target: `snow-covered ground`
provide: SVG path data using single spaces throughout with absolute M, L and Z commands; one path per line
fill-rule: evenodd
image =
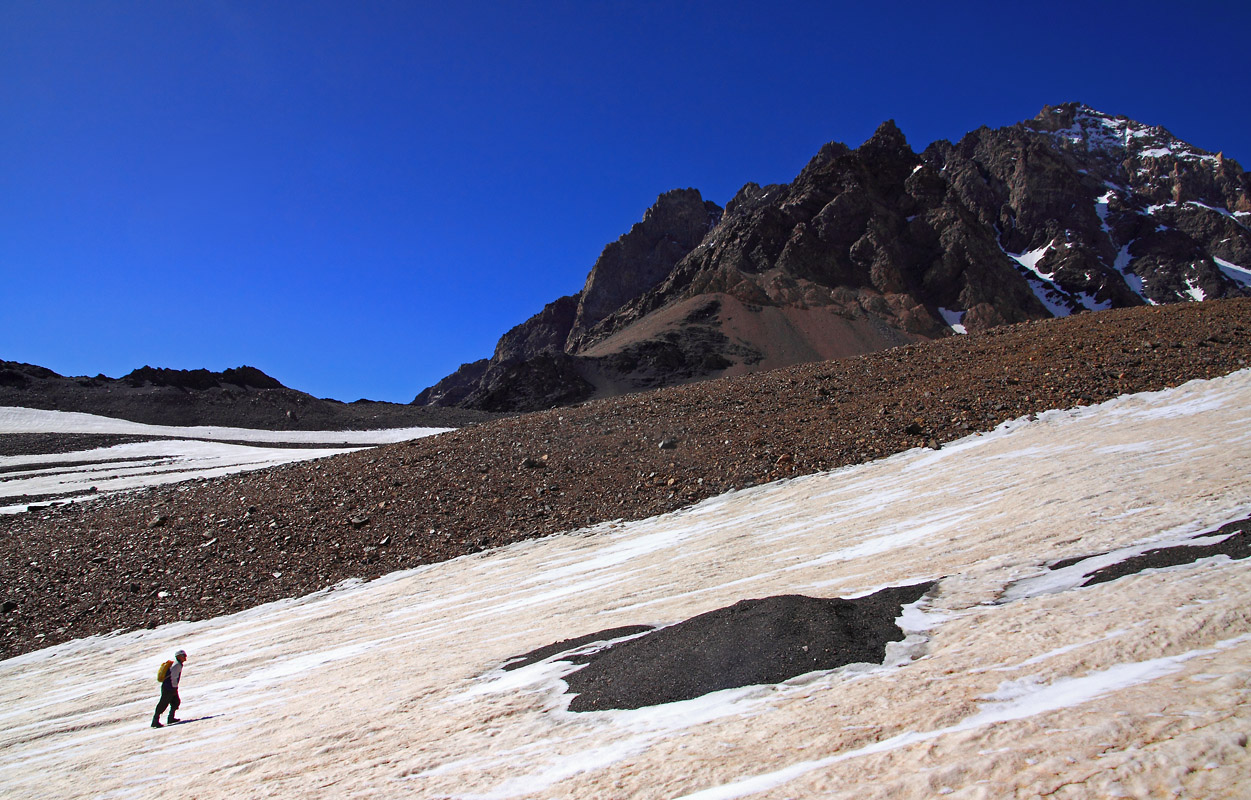
M 1012 424 L 935 450 L 915 450 L 865 465 L 736 492 L 657 518 L 550 537 L 206 621 L 81 640 L 0 662 L 0 795 L 18 797 L 306 797 L 602 798 L 963 797 L 1237 797 L 1251 788 L 1251 562 L 1218 557 L 1083 588 L 1046 578 L 1046 563 L 1199 533 L 1251 513 L 1251 371 Z M 889 651 L 886 665 L 856 665 L 635 711 L 569 713 L 560 678 L 570 667 L 557 661 L 502 672 L 508 658 L 553 642 L 627 624 L 671 624 L 746 598 L 788 593 L 845 597 L 929 578 L 940 584 L 900 621 L 910 636 Z M 156 666 L 180 646 L 190 653 L 182 684 L 184 724 L 160 730 L 147 727 L 157 699 Z
M 276 431 L 218 426 L 171 426 L 147 424 L 79 412 L 67 412 L 0 406 L 0 433 L 81 433 L 137 435 L 219 441 L 267 443 L 345 443 L 365 446 L 403 441 L 440 432 L 447 429 L 416 427 L 412 428 L 352 431 Z
M 47 433 L 136 435 L 162 437 L 159 441 L 140 442 L 65 453 L 0 457 L 0 514 L 26 510 L 27 503 L 5 503 L 3 498 L 34 497 L 41 502 L 63 498 L 86 499 L 110 492 L 209 477 L 327 456 L 363 447 L 409 440 L 442 432 L 440 428 L 414 428 L 356 431 L 272 431 L 214 426 L 181 427 L 145 424 L 83 413 L 0 407 L 0 434 Z M 269 446 L 307 443 L 307 447 Z

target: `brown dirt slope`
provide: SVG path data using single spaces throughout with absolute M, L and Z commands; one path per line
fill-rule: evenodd
M 217 616 L 277 599 L 305 594 L 354 576 L 364 578 L 606 520 L 645 518 L 744 486 L 859 463 L 916 446 L 934 446 L 1033 412 L 1098 402 L 1126 393 L 1166 388 L 1192 379 L 1218 377 L 1251 364 L 1251 300 L 1242 299 L 1112 311 L 1013 326 L 858 357 L 679 387 L 483 423 L 436 437 L 226 478 L 192 482 L 0 518 L 0 658 L 70 639 L 115 630 Z

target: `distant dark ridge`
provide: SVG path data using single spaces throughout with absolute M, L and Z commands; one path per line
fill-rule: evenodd
M 220 387 L 224 384 L 232 384 L 240 387 L 262 389 L 278 389 L 287 388 L 282 383 L 254 367 L 244 366 L 227 369 L 221 372 L 212 372 L 206 369 L 183 370 L 145 366 L 126 374 L 122 379 L 135 387 L 147 384 L 158 386 L 168 386 L 189 390 L 203 390 Z
M 116 379 L 104 375 L 67 377 L 41 366 L 0 360 L 0 406 L 96 414 L 140 423 L 179 426 L 213 425 L 274 430 L 350 430 L 417 427 L 458 427 L 502 416 L 497 414 L 457 409 L 436 409 L 361 399 L 351 403 L 319 398 L 288 387 L 255 367 L 242 366 L 215 373 L 206 369 L 182 370 L 145 366 Z
M 20 388 L 29 384 L 32 378 L 53 379 L 62 377 L 50 369 L 21 362 L 0 361 L 0 386 Z

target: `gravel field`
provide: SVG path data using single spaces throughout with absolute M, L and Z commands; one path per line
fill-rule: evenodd
M 0 518 L 0 659 L 98 633 L 214 617 L 285 597 L 301 596 L 351 577 L 374 578 L 388 572 L 613 519 L 643 519 L 735 489 L 866 461 L 915 447 L 932 447 L 1031 413 L 1098 402 L 1126 393 L 1155 390 L 1234 372 L 1251 364 L 1251 300 L 1240 299 L 1104 312 L 1002 328 L 840 361 L 818 363 L 486 422 L 428 438 L 231 477 L 196 481 Z

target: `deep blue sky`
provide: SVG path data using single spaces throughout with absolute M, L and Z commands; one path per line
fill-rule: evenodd
M 632 2 L 324 2 L 0 0 L 0 358 L 40 364 L 67 375 L 122 374 L 145 364 L 177 368 L 257 366 L 292 387 L 345 401 L 365 397 L 405 402 L 463 362 L 490 355 L 498 336 L 557 297 L 577 291 L 603 246 L 628 230 L 663 190 L 691 185 L 722 206 L 744 182 L 789 182 L 826 140 L 858 145 L 885 119 L 894 118 L 917 151 L 934 140 L 1031 118 L 1045 105 L 1075 100 L 1156 125 L 1251 168 L 1251 108 L 1245 88 L 1251 13 L 1247 2 L 858 3 Z

